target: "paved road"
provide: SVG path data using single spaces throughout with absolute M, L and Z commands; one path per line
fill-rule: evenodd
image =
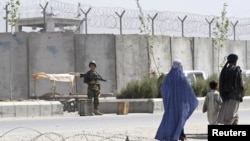
M 0 120 L 0 141 L 68 141 L 99 141 L 103 140 L 108 141 L 125 141 L 127 136 L 130 141 L 154 141 L 154 136 L 158 126 L 161 120 L 163 113 L 156 113 L 152 114 L 144 113 L 132 113 L 127 115 L 105 114 L 102 116 L 80 116 L 76 113 L 65 113 L 64 116 L 58 117 L 47 117 L 25 118 L 6 118 Z M 207 123 L 206 114 L 204 114 L 199 111 L 195 111 L 187 122 L 185 126 L 185 132 L 187 136 L 188 141 L 207 141 Z M 250 124 L 250 110 L 240 110 L 239 113 L 240 121 L 239 119 L 239 124 Z

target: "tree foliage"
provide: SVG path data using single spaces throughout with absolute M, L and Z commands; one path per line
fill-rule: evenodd
M 10 17 L 9 16 L 7 20 L 7 17 L 4 17 L 4 19 L 8 21 L 8 22 L 11 26 L 11 32 L 13 31 L 13 27 L 16 26 L 17 23 L 19 18 L 19 12 L 20 0 L 9 0 L 11 1 L 7 2 L 6 7 L 4 7 L 4 10 L 6 10 L 7 14 L 11 16 Z
M 225 3 L 224 2 L 222 13 L 221 11 L 221 16 L 216 18 L 216 25 L 214 29 L 214 32 L 213 32 L 215 36 L 215 44 L 218 44 L 220 48 L 224 46 L 223 42 L 228 39 L 228 35 L 227 34 L 229 30 L 229 19 L 230 18 L 226 17 L 227 11 L 226 9 L 228 5 Z
M 216 18 L 216 24 L 214 30 L 215 39 L 213 39 L 213 45 L 216 46 L 217 46 L 218 54 L 218 70 L 219 72 L 221 67 L 222 68 L 226 60 L 226 57 L 223 57 L 223 61 L 221 63 L 219 62 L 220 58 L 220 48 L 224 47 L 225 41 L 226 40 L 228 39 L 229 23 L 229 19 L 226 15 L 227 13 L 227 9 L 226 9 L 228 5 L 225 3 L 224 2 L 223 9 L 221 12 L 221 16 Z
M 149 59 L 149 66 L 151 66 L 151 62 L 152 64 L 150 57 L 152 58 L 154 65 L 156 70 L 149 69 L 149 74 L 152 71 L 156 72 L 159 75 L 161 75 L 159 70 L 160 64 L 159 66 L 159 61 L 157 64 L 157 59 L 156 59 L 154 54 L 153 49 L 155 46 L 155 42 L 153 36 L 151 35 L 151 31 L 152 32 L 150 28 L 149 29 L 150 20 L 148 16 L 148 14 L 146 18 L 145 15 L 140 4 L 140 0 L 136 0 L 136 4 L 139 11 L 138 20 L 139 18 L 140 24 L 140 28 L 139 26 L 140 33 L 145 34 L 145 35 L 147 42 L 147 48 Z

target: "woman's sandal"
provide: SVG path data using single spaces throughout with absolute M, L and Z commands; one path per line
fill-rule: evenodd
M 186 135 L 182 136 L 180 136 L 179 140 L 184 141 L 186 140 Z

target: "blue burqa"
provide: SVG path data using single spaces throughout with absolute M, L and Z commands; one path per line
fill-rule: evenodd
M 164 109 L 164 114 L 161 122 L 156 134 L 155 139 L 162 141 L 175 141 L 179 140 L 179 137 L 183 128 L 184 128 L 185 123 L 190 116 L 198 105 L 198 101 L 195 95 L 191 86 L 188 81 L 184 75 L 182 67 L 181 62 L 176 60 L 175 62 L 174 60 L 172 67 L 170 71 L 165 77 L 161 86 L 161 94 L 163 99 Z

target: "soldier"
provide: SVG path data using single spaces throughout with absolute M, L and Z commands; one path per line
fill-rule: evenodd
M 107 80 L 102 79 L 102 77 L 95 71 L 96 67 L 96 63 L 95 61 L 91 61 L 89 64 L 89 66 L 90 70 L 85 74 L 84 79 L 84 83 L 88 84 L 88 89 L 87 96 L 88 94 L 88 99 L 95 99 L 93 100 L 94 110 L 94 114 L 97 115 L 101 115 L 103 114 L 99 111 L 98 106 L 99 108 L 99 101 L 100 89 L 100 85 L 99 80 L 105 81 Z

